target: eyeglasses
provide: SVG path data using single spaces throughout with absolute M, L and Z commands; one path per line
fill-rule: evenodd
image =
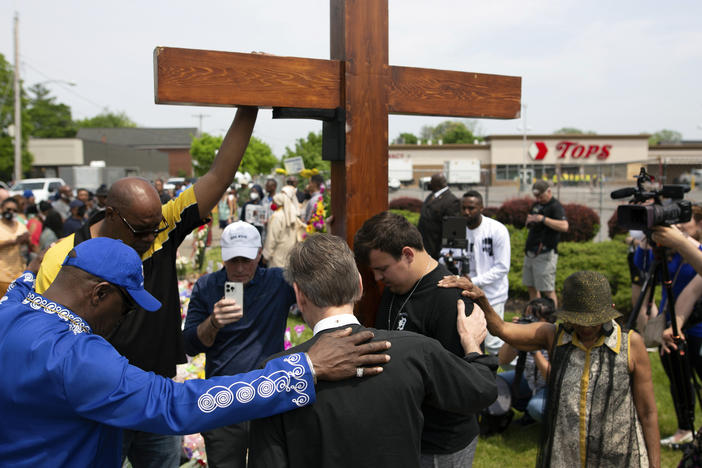
M 146 229 L 138 230 L 133 227 L 117 210 L 113 208 L 114 211 L 130 230 L 134 236 L 139 237 L 145 237 L 151 235 L 157 236 L 168 229 L 169 225 L 164 217 L 162 215 L 162 219 L 159 225 L 164 224 L 164 227 L 157 227 L 153 229 Z
M 8 208 L 3 210 L 3 213 L 9 212 L 14 213 L 18 213 L 18 210 L 10 208 Z
M 116 288 L 122 297 L 123 303 L 125 307 L 125 311 L 122 316 L 130 315 L 136 311 L 138 307 L 134 301 L 123 288 L 117 286 Z

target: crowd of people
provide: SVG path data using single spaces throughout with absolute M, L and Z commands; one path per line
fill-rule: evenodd
M 14 377 L 0 387 L 5 423 L 0 430 L 0 459 L 14 466 L 120 466 L 127 458 L 133 466 L 179 466 L 181 434 L 202 432 L 210 467 L 347 466 L 472 467 L 485 415 L 507 387 L 511 407 L 523 413 L 521 424 L 544 423 L 537 466 L 660 466 L 660 439 L 649 357 L 642 336 L 622 326 L 606 276 L 592 271 L 575 272 L 564 281 L 559 302 L 555 283 L 560 233 L 569 230 L 563 209 L 546 181 L 535 182 L 521 280 L 531 296 L 523 315 L 504 321 L 511 257 L 509 233 L 504 225 L 483 215 L 483 196 L 472 189 L 457 199 L 439 173 L 432 178 L 417 228 L 402 216 L 386 211 L 367 219 L 354 236 L 352 249 L 340 238 L 324 233 L 324 178 L 315 174 L 301 190 L 296 176 L 288 176 L 280 190 L 274 177 L 260 184 L 232 184 L 255 124 L 257 109 L 241 107 L 207 173 L 169 192 L 161 181 L 127 177 L 94 192 L 62 186 L 52 201 L 33 202 L 31 193 L 1 200 L 0 241 L 0 363 Z M 653 229 L 652 240 L 673 249 L 666 260 L 676 301 L 675 314 L 687 340 L 689 366 L 702 375 L 702 315 L 693 323 L 702 289 L 702 210 L 695 208 L 690 223 Z M 222 268 L 198 278 L 183 322 L 177 288 L 176 255 L 186 236 L 210 220 L 214 211 L 219 225 Z M 366 268 L 384 287 L 371 329 L 360 324 L 353 312 L 364 291 L 360 272 Z M 296 308 L 313 331 L 313 339 L 284 351 L 283 338 L 289 312 Z M 694 401 L 676 398 L 679 431 L 662 443 L 681 443 L 693 439 Z M 205 379 L 180 384 L 173 381 L 177 365 L 199 352 L 206 354 Z M 661 360 L 671 378 L 678 366 L 680 341 L 667 326 L 661 333 Z M 448 217 L 464 220 L 461 247 L 447 245 L 442 224 Z M 644 240 L 632 254 L 633 265 L 643 270 L 651 255 Z M 656 310 L 666 312 L 665 294 Z

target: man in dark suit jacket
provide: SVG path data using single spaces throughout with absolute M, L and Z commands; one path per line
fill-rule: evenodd
M 441 248 L 442 227 L 443 219 L 448 216 L 460 216 L 460 201 L 452 194 L 447 185 L 446 179 L 443 174 L 434 174 L 430 179 L 429 187 L 432 192 L 425 200 L 421 209 L 420 218 L 417 226 L 422 236 L 424 247 L 428 254 L 435 259 L 438 259 Z
M 438 341 L 411 332 L 373 330 L 377 339 L 390 340 L 392 359 L 377 376 L 338 383 L 318 383 L 316 403 L 310 408 L 292 411 L 285 415 L 252 421 L 251 433 L 250 467 L 395 467 L 408 468 L 420 466 L 421 435 L 428 409 L 439 409 L 460 414 L 472 414 L 491 404 L 496 397 L 495 371 L 497 364 L 493 357 L 480 354 L 479 344 L 486 335 L 483 312 L 476 307 L 471 315 L 466 318 L 463 302 L 457 301 L 457 326 L 466 355 L 461 358 L 445 350 Z M 335 236 L 318 234 L 295 246 L 290 255 L 285 277 L 293 286 L 299 307 L 306 322 L 314 329 L 315 335 L 311 340 L 284 353 L 294 353 L 308 348 L 322 335 L 330 331 L 351 327 L 355 333 L 363 329 L 353 314 L 354 303 L 361 298 L 362 284 L 353 255 L 344 241 Z M 357 368 L 357 376 L 363 376 L 364 368 Z

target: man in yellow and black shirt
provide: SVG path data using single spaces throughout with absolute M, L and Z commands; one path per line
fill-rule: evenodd
M 121 179 L 113 184 L 108 194 L 105 211 L 95 215 L 75 233 L 62 239 L 47 251 L 39 271 L 35 287 L 38 293 L 45 291 L 54 279 L 67 254 L 75 245 L 94 237 L 107 237 L 119 239 L 135 249 L 142 257 L 146 289 L 164 305 L 159 311 L 150 313 L 140 310 L 124 319 L 121 325 L 108 338 L 111 344 L 134 365 L 146 371 L 152 371 L 165 377 L 175 377 L 176 364 L 186 362 L 181 329 L 181 313 L 175 263 L 178 247 L 192 230 L 203 224 L 233 179 L 249 141 L 257 115 L 257 109 L 241 107 L 238 112 L 208 172 L 178 197 L 162 206 L 157 191 L 147 180 L 133 177 Z M 133 466 L 147 465 L 168 467 L 180 465 L 180 438 L 125 430 L 123 458 L 128 455 Z

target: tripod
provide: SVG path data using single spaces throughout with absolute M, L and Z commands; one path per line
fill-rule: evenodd
M 653 262 L 645 276 L 641 291 L 627 323 L 628 329 L 635 329 L 636 319 L 646 299 L 647 301 L 647 315 L 650 315 L 654 294 L 656 281 L 660 280 L 667 297 L 664 309 L 658 313 L 667 313 L 670 320 L 675 345 L 677 349 L 671 351 L 669 359 L 670 365 L 670 373 L 671 391 L 674 401 L 681 402 L 694 401 L 693 386 L 698 400 L 702 407 L 702 402 L 699 385 L 692 371 L 690 362 L 687 356 L 687 343 L 680 335 L 675 312 L 673 285 L 667 265 L 665 248 L 661 246 L 653 246 Z M 683 416 L 694 434 L 694 402 L 692 408 L 688 408 Z

